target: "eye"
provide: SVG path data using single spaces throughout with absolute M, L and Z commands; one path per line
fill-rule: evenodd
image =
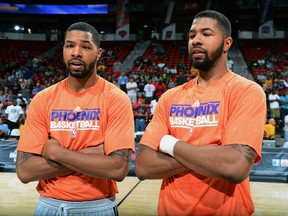
M 67 48 L 72 48 L 74 46 L 72 44 L 68 44 L 64 47 Z
M 204 36 L 208 36 L 206 37 L 213 35 L 210 33 L 203 33 Z
M 194 39 L 195 38 L 195 34 L 189 34 L 189 39 Z

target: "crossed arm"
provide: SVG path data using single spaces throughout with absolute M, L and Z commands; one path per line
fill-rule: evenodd
M 106 156 L 104 153 L 103 144 L 94 147 L 90 147 L 79 151 L 73 151 L 60 146 L 57 140 L 49 139 L 44 146 L 42 155 L 38 155 L 20 151 L 17 153 L 16 170 L 19 179 L 24 183 L 61 176 L 67 175 L 73 172 L 78 172 L 87 175 L 99 178 L 110 179 L 121 181 L 125 178 L 129 170 L 129 165 L 132 149 L 123 149 L 115 151 Z
M 254 149 L 246 145 L 238 144 L 232 144 L 225 146 L 195 146 L 179 140 L 175 145 L 174 150 L 174 158 L 160 151 L 156 151 L 148 146 L 141 145 L 136 160 L 135 172 L 139 179 L 160 179 L 165 178 L 188 171 L 193 171 L 204 176 L 223 179 L 233 183 L 240 183 L 248 177 L 256 155 L 256 153 Z

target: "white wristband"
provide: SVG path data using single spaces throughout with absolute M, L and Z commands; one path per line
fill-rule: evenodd
M 173 157 L 174 157 L 174 147 L 177 142 L 178 141 L 180 140 L 170 135 L 164 135 L 161 140 L 160 143 L 160 149 L 161 151 L 170 155 Z

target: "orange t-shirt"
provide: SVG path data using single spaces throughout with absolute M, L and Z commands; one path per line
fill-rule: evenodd
M 161 138 L 166 134 L 170 134 L 179 139 L 188 143 L 201 146 L 216 145 L 242 144 L 251 146 L 258 153 L 255 162 L 261 160 L 261 151 L 264 125 L 266 117 L 266 102 L 265 95 L 261 87 L 257 84 L 233 73 L 230 71 L 223 78 L 208 87 L 202 87 L 197 84 L 198 77 L 178 87 L 172 89 L 162 95 L 158 102 L 155 113 L 144 134 L 140 143 L 149 146 L 158 151 Z M 254 207 L 250 193 L 250 184 L 249 178 L 239 184 L 234 184 L 224 180 L 203 176 L 192 171 L 176 175 L 163 180 L 158 201 L 158 215 L 251 215 L 254 211 Z
M 106 155 L 116 150 L 123 149 L 132 149 L 134 152 L 134 122 L 131 103 L 127 95 L 111 83 L 99 77 L 95 85 L 81 93 L 75 93 L 71 91 L 67 85 L 67 80 L 64 80 L 38 93 L 33 99 L 29 107 L 24 129 L 21 135 L 17 149 L 20 151 L 38 154 L 42 154 L 42 149 L 49 136 L 58 140 L 62 147 L 75 151 L 92 146 L 104 143 L 104 150 Z M 112 180 L 96 178 L 76 172 L 74 174 L 39 181 L 37 189 L 41 195 L 58 199 L 76 201 L 93 200 L 108 197 L 118 192 L 116 182 Z

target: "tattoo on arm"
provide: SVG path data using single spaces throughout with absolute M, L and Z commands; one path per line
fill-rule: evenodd
M 19 166 L 25 162 L 25 161 L 34 156 L 42 157 L 41 156 L 41 155 L 34 154 L 25 152 L 18 151 L 17 154 L 17 156 L 16 165 Z M 50 160 L 46 160 L 49 166 L 50 165 L 52 167 L 58 167 L 59 165 L 58 163 Z
M 17 156 L 16 165 L 19 166 L 22 164 L 31 157 L 34 156 L 33 154 L 25 152 L 18 151 L 17 154 Z
M 155 150 L 148 146 L 141 144 L 139 146 L 138 154 L 139 154 L 144 150 L 150 150 L 155 151 Z
M 122 158 L 124 161 L 129 162 L 131 157 L 132 150 L 130 149 L 120 149 L 122 150 L 118 150 L 113 152 L 109 154 L 109 156 L 116 155 Z
M 249 146 L 246 145 L 232 144 L 231 147 L 234 148 L 234 149 L 242 154 L 250 164 L 253 164 L 254 160 L 256 156 L 256 153 L 254 149 Z

